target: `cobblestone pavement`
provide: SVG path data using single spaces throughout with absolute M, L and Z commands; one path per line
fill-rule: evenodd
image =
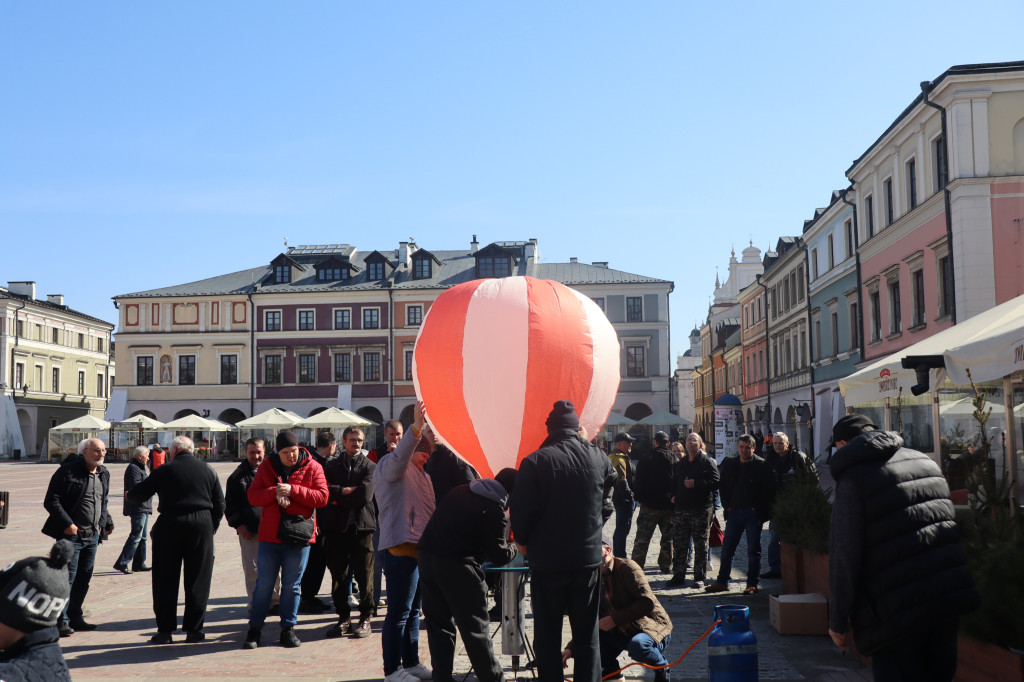
M 300 615 L 297 631 L 304 644 L 296 650 L 277 646 L 278 625 L 268 621 L 263 638 L 273 644 L 249 651 L 239 648 L 246 629 L 246 608 L 236 535 L 224 524 L 216 537 L 217 558 L 206 624 L 207 641 L 197 644 L 184 644 L 180 631 L 174 645 L 154 646 L 146 642 L 155 631 L 149 573 L 123 575 L 111 569 L 129 529 L 128 519 L 120 515 L 124 463 L 110 463 L 111 477 L 110 509 L 117 527 L 109 541 L 101 544 L 85 608 L 99 628 L 61 640 L 74 680 L 149 680 L 278 678 L 292 680 L 376 680 L 382 677 L 379 630 L 384 616 L 373 620 L 374 635 L 364 639 L 325 639 L 322 635 L 334 617 Z M 827 636 L 780 636 L 768 623 L 768 593 L 781 591 L 781 580 L 764 581 L 758 595 L 742 596 L 747 551 L 742 543 L 734 560 L 732 592 L 710 596 L 697 589 L 669 589 L 664 586 L 670 576 L 658 572 L 655 561 L 659 538 L 656 532 L 646 569 L 652 584 L 672 618 L 675 630 L 665 655 L 673 662 L 712 624 L 715 604 L 740 603 L 751 607 L 751 627 L 758 640 L 760 678 L 764 680 L 871 680 L 870 672 L 834 647 Z M 0 465 L 0 490 L 11 490 L 10 524 L 0 532 L 0 566 L 32 554 L 46 554 L 53 541 L 39 533 L 46 515 L 41 502 L 55 465 L 3 461 Z M 674 681 L 708 680 L 706 642 L 702 642 L 673 670 Z M 225 462 L 213 464 L 223 483 L 236 465 Z M 456 672 L 468 673 L 469 662 L 460 648 L 456 661 Z M 646 670 L 635 666 L 624 671 L 627 679 L 644 679 Z M 420 657 L 429 665 L 425 629 L 421 636 Z M 512 670 L 512 658 L 499 656 L 507 672 Z M 532 638 L 532 621 L 527 614 L 525 631 Z M 321 596 L 329 599 L 327 578 Z M 605 529 L 610 539 L 614 520 Z M 500 634 L 494 640 L 500 653 Z M 520 671 L 519 678 L 531 677 Z

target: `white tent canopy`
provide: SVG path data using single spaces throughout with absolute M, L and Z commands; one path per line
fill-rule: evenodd
M 288 428 L 296 425 L 301 419 L 299 416 L 292 412 L 275 408 L 266 411 L 244 420 L 238 422 L 236 426 L 240 428 L 257 429 L 269 429 Z
M 90 432 L 107 431 L 110 427 L 110 423 L 91 415 L 85 415 L 54 427 L 49 430 L 52 433 L 67 433 Z
M 147 431 L 158 431 L 163 430 L 165 426 L 164 423 L 160 422 L 145 415 L 140 414 L 120 421 L 120 423 L 133 423 L 137 425 L 141 425 L 142 430 Z
M 312 429 L 319 428 L 331 428 L 353 426 L 376 426 L 376 423 L 348 410 L 332 407 L 299 421 L 296 426 Z
M 858 405 L 888 397 L 895 398 L 902 386 L 904 396 L 910 396 L 910 387 L 917 383 L 915 370 L 902 368 L 901 360 L 908 356 L 942 355 L 945 363 L 945 370 L 932 370 L 931 386 L 938 386 L 947 375 L 953 384 L 961 386 L 970 384 L 966 373 L 969 368 L 976 383 L 997 380 L 1024 368 L 1024 296 L 1019 296 L 875 362 L 839 381 L 847 405 Z
M 204 431 L 217 432 L 230 431 L 233 427 L 225 423 L 213 420 L 206 419 L 197 415 L 187 415 L 187 416 L 174 420 L 165 424 L 161 430 L 178 432 L 191 431 Z
M 631 426 L 637 423 L 636 421 L 614 412 L 610 412 L 604 424 L 605 427 L 614 426 Z
M 692 421 L 669 412 L 656 412 L 642 419 L 637 423 L 645 425 L 688 426 L 693 424 Z

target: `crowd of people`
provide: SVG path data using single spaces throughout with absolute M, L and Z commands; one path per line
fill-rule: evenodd
M 375 570 L 382 566 L 388 605 L 380 634 L 385 681 L 452 680 L 457 635 L 482 682 L 504 679 L 488 633 L 488 584 L 483 564 L 503 565 L 520 553 L 529 563 L 536 671 L 541 680 L 561 680 L 571 659 L 576 681 L 619 677 L 621 652 L 652 669 L 657 682 L 671 680 L 666 651 L 673 626 L 644 568 L 655 528 L 662 533 L 656 569 L 671 576 L 665 587 L 689 585 L 712 593 L 729 591 L 734 554 L 745 534 L 748 557 L 744 594 L 756 594 L 760 578 L 780 578 L 779 536 L 770 524 L 767 571 L 761 575 L 761 534 L 776 494 L 799 476 L 817 477 L 814 462 L 777 432 L 761 457 L 755 436 L 741 436 L 735 454 L 717 462 L 696 432 L 675 443 L 664 432 L 655 433 L 650 450 L 633 459 L 633 436 L 618 433 L 608 454 L 596 447 L 582 428 L 573 403 L 556 401 L 547 417 L 547 439 L 518 466 L 484 479 L 462 459 L 436 442 L 419 403 L 408 431 L 397 420 L 386 423 L 384 445 L 367 453 L 361 428 L 345 429 L 340 451 L 331 432 L 318 434 L 315 453 L 301 447 L 293 431 L 280 431 L 271 450 L 257 437 L 245 442 L 245 458 L 228 478 L 225 493 L 213 468 L 195 455 L 191 439 L 175 437 L 161 466 L 153 466 L 148 448 L 137 448 L 124 474 L 124 513 L 131 528 L 113 568 L 122 573 L 151 570 L 156 631 L 149 642 L 168 645 L 179 628 L 178 590 L 183 578 L 185 608 L 180 623 L 187 643 L 202 642 L 214 563 L 213 541 L 223 519 L 238 535 L 249 618 L 242 648 L 263 647 L 266 618 L 278 616 L 280 646 L 301 646 L 295 627 L 303 608 L 323 612 L 317 593 L 325 571 L 331 574 L 331 599 L 337 618 L 323 636 L 366 638 L 382 596 Z M 835 424 L 831 472 L 837 483 L 833 517 L 830 632 L 837 646 L 874 655 L 876 679 L 906 679 L 907 660 L 928 668 L 932 679 L 950 679 L 955 668 L 955 635 L 958 616 L 975 605 L 978 599 L 956 533 L 948 489 L 935 463 L 859 415 L 848 415 Z M 0 678 L 32 665 L 49 679 L 68 679 L 58 640 L 94 628 L 83 609 L 99 543 L 113 532 L 104 441 L 90 438 L 53 473 L 43 503 L 49 515 L 42 531 L 56 540 L 49 558 L 32 557 L 0 571 Z M 725 526 L 717 578 L 710 580 L 709 536 L 721 505 Z M 432 670 L 419 659 L 420 613 L 425 619 Z M 154 494 L 159 515 L 152 529 L 152 562 L 147 566 L 147 528 Z M 636 514 L 636 533 L 630 559 L 625 545 Z M 615 516 L 611 545 L 604 541 L 605 524 Z M 562 623 L 567 616 L 572 640 L 562 643 Z M 324 566 L 317 578 L 315 552 Z

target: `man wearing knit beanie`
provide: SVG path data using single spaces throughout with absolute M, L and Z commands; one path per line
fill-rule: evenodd
M 575 648 L 573 680 L 596 681 L 602 677 L 599 659 L 598 620 L 600 600 L 599 570 L 602 559 L 602 503 L 617 478 L 608 456 L 579 435 L 580 425 L 572 401 L 562 400 L 555 403 L 546 421 L 549 435 L 540 448 L 522 461 L 509 504 L 513 532 L 521 552 L 526 555 L 531 567 L 532 601 L 535 631 L 534 644 L 539 678 L 547 680 L 562 679 L 561 636 L 563 617 L 568 615 Z
M 68 565 L 74 552 L 74 546 L 68 540 L 60 540 L 52 547 L 49 558 L 31 557 L 11 564 L 0 571 L 0 680 L 70 680 L 69 671 L 60 649 L 57 625 L 69 597 Z

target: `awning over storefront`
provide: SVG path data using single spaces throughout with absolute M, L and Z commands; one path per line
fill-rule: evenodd
M 946 369 L 932 370 L 931 386 L 938 386 L 947 375 L 954 385 L 968 385 L 967 369 L 977 383 L 997 380 L 1024 368 L 1024 296 L 1020 296 L 868 365 L 839 382 L 847 405 L 858 405 L 885 398 L 896 398 L 902 387 L 904 396 L 910 396 L 910 387 L 917 383 L 915 370 L 902 368 L 902 359 L 909 356 L 943 356 Z

